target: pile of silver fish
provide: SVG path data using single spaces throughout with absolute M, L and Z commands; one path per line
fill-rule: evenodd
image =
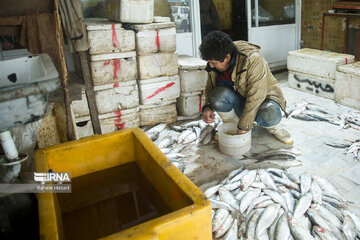
M 346 154 L 353 154 L 354 156 L 354 160 L 360 161 L 360 139 L 356 139 L 358 140 L 351 141 L 349 144 L 345 144 L 329 143 L 325 143 L 326 145 L 337 148 L 346 149 Z
M 212 225 L 213 237 L 217 239 L 232 240 L 236 239 L 283 240 L 293 239 L 300 240 L 312 240 L 316 239 L 329 240 L 336 239 L 354 240 L 360 238 L 360 218 L 348 209 L 348 203 L 341 195 L 336 188 L 325 179 L 315 175 L 311 176 L 305 173 L 297 178 L 289 172 L 275 168 L 249 170 L 241 168 L 233 171 L 221 182 L 206 189 L 204 193 L 212 204 Z
M 165 123 L 160 123 L 154 126 L 147 128 L 142 129 L 146 134 L 168 158 L 177 167 L 183 172 L 185 167 L 184 161 L 188 156 L 182 152 L 189 144 L 193 144 L 197 146 L 209 144 L 213 138 L 217 126 L 221 123 L 221 119 L 211 124 L 207 124 L 202 120 L 197 120 L 195 121 L 188 122 L 182 125 L 175 125 L 169 126 Z
M 340 129 L 352 128 L 360 131 L 360 112 L 351 110 L 340 115 L 332 114 L 327 110 L 323 108 L 312 103 L 307 102 L 298 103 L 294 104 L 287 109 L 288 114 L 287 118 L 292 118 L 305 121 L 322 121 L 327 122 L 334 125 L 340 126 Z

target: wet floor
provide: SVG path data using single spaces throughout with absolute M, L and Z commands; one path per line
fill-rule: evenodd
M 252 144 L 251 153 L 259 152 L 270 149 L 294 147 L 300 150 L 302 154 L 297 158 L 302 161 L 302 166 L 288 169 L 297 176 L 305 172 L 318 175 L 327 179 L 335 186 L 336 186 L 347 200 L 353 202 L 348 208 L 360 215 L 360 162 L 353 159 L 353 155 L 349 154 L 345 154 L 345 149 L 341 149 L 335 148 L 325 145 L 325 143 L 347 143 L 346 140 L 354 140 L 360 138 L 360 131 L 351 128 L 347 129 L 342 129 L 338 126 L 333 125 L 326 122 L 308 122 L 295 119 L 283 119 L 282 124 L 293 136 L 294 142 L 291 146 L 283 144 L 278 141 L 265 130 L 255 125 L 252 131 Z M 245 164 L 247 160 L 233 158 L 220 153 L 216 141 L 212 141 L 212 143 L 198 148 L 190 145 L 186 150 L 191 157 L 186 160 L 187 162 L 184 172 L 198 187 L 207 183 L 225 178 L 230 171 Z M 305 101 L 310 102 L 322 107 L 332 114 L 339 114 L 354 109 L 335 103 L 335 101 L 293 89 L 288 87 L 287 77 L 289 72 L 285 71 L 274 75 L 279 81 L 285 97 L 289 105 Z

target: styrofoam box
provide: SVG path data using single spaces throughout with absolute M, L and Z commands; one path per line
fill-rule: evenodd
M 172 22 L 165 22 L 163 23 L 155 23 L 147 24 L 135 25 L 135 28 L 139 31 L 136 34 L 136 51 L 138 55 L 147 55 L 158 52 L 176 52 L 176 33 L 175 24 Z
M 177 100 L 177 110 L 179 115 L 184 116 L 191 116 L 198 115 L 202 112 L 202 108 L 204 104 L 205 99 L 204 92 L 202 91 L 196 91 L 198 92 L 186 93 L 181 93 L 180 97 Z
M 139 108 L 134 108 L 125 110 L 121 110 L 111 113 L 99 115 L 100 126 L 103 134 L 106 133 L 113 132 L 117 130 L 134 127 L 140 127 Z M 75 136 L 77 140 L 84 137 L 89 136 L 94 134 L 92 127 L 92 123 L 89 115 L 81 117 L 75 118 Z
M 131 30 L 127 30 L 123 29 L 121 23 L 114 22 L 104 18 L 92 18 L 88 19 L 85 19 L 85 22 L 88 35 L 89 47 L 89 53 L 92 54 L 106 53 L 119 52 L 126 52 L 135 50 L 135 33 Z
M 131 81 L 123 82 L 118 83 L 103 85 L 94 87 L 96 103 L 99 114 L 103 114 L 120 110 L 132 108 L 139 106 L 139 99 L 138 88 L 136 80 Z M 83 90 L 82 100 L 77 100 L 72 102 L 71 105 L 75 117 L 89 115 L 89 111 L 85 93 Z
M 137 56 L 140 79 L 147 79 L 154 78 L 162 76 L 170 76 L 178 74 L 178 57 L 177 53 L 173 52 L 163 52 L 161 53 L 157 53 L 145 56 Z
M 93 55 L 90 56 L 91 61 L 90 63 L 93 82 L 94 86 L 99 85 L 114 83 L 122 81 L 127 81 L 137 79 L 137 69 L 136 52 L 132 51 L 133 52 L 117 53 L 113 53 Z
M 337 53 L 307 48 L 288 52 L 287 65 L 288 70 L 293 71 L 309 74 L 322 77 L 335 79 L 336 66 L 342 65 L 354 62 L 355 57 L 353 55 Z
M 156 124 L 161 122 L 166 123 L 173 123 L 177 121 L 176 101 L 175 99 L 167 101 L 164 101 L 158 104 L 142 105 L 140 105 L 140 125 L 143 126 L 147 126 Z
M 208 73 L 204 70 L 207 64 L 204 60 L 190 56 L 184 55 L 179 55 L 178 59 L 178 63 L 180 79 L 180 84 L 181 92 L 191 93 L 192 92 L 203 90 L 205 89 L 208 77 Z
M 360 111 L 360 61 L 359 61 L 352 64 L 344 65 L 337 68 L 335 84 L 335 100 L 341 104 L 354 108 L 359 109 Z
M 151 104 L 178 98 L 180 94 L 180 86 L 179 75 L 168 77 L 162 77 L 144 80 L 139 80 L 140 102 L 142 104 Z
M 105 0 L 105 13 L 108 18 L 118 22 L 131 23 L 151 23 L 153 20 L 154 4 L 154 0 Z
M 325 78 L 308 74 L 301 73 L 292 71 L 289 71 L 288 79 L 289 83 L 289 87 L 306 92 L 323 97 L 331 99 L 334 99 L 335 80 L 330 78 Z

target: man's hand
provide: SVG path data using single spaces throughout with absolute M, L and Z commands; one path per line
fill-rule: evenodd
M 211 123 L 215 122 L 215 118 L 214 111 L 209 108 L 205 108 L 202 116 L 202 120 L 206 122 L 207 123 Z
M 241 130 L 243 129 L 238 129 L 236 133 L 237 135 L 241 135 L 246 133 L 248 131 Z

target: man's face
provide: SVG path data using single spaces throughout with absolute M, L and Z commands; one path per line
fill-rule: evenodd
M 231 55 L 229 54 L 227 54 L 227 55 L 224 60 L 224 61 L 220 62 L 222 61 L 212 60 L 208 60 L 209 66 L 212 68 L 216 68 L 218 71 L 222 72 L 226 71 L 229 67 L 230 65 L 229 63 L 231 59 Z

